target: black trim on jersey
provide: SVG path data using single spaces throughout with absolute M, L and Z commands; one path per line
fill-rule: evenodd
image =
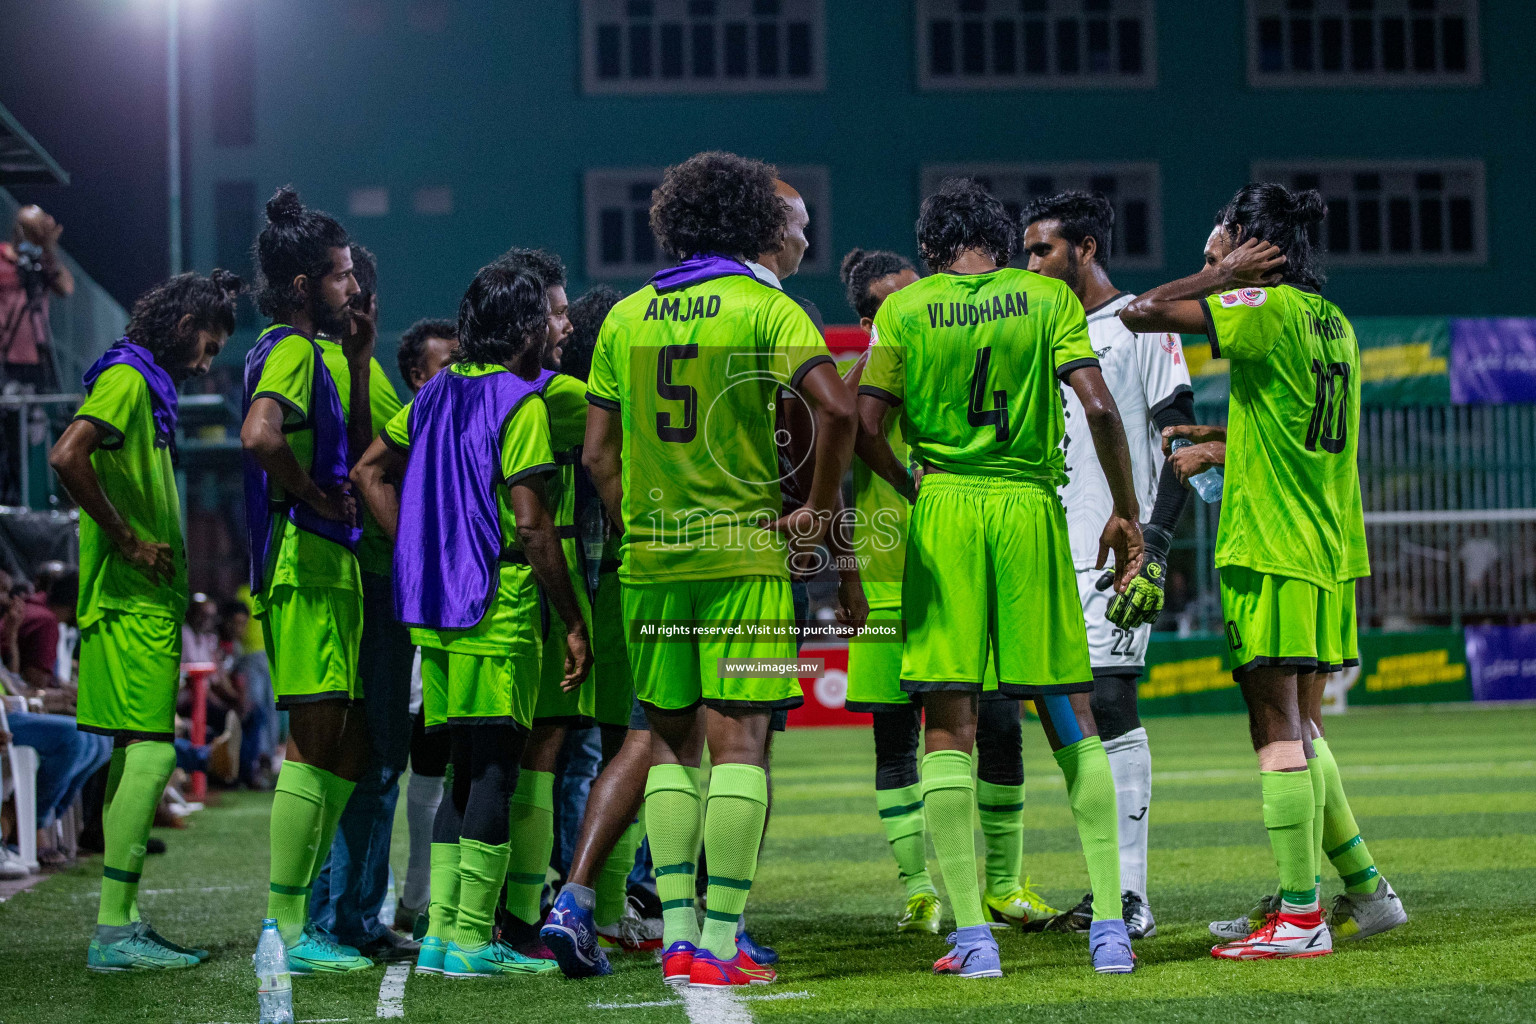
M 287 410 L 299 415 L 298 421 L 290 421 L 286 411 L 281 429 L 284 434 L 296 433 L 307 429 L 311 429 L 313 425 L 310 416 L 288 396 L 269 390 L 264 390 L 252 394 L 251 403 L 263 397 L 271 399 Z
M 1192 386 L 1184 384 L 1178 384 L 1172 392 L 1148 410 L 1148 417 L 1153 418 L 1176 402 L 1183 393 L 1193 394 Z
M 106 436 L 101 439 L 97 446 L 102 450 L 109 451 L 120 450 L 125 443 L 125 433 L 114 425 L 101 418 L 86 414 L 77 414 L 73 419 L 93 423 L 100 429 L 106 432 Z
M 1085 316 L 1090 316 L 1122 298 L 1131 294 L 1123 290 L 1117 292 L 1115 295 L 1091 309 L 1085 309 Z
M 1200 300 L 1201 309 L 1206 326 L 1206 331 L 1210 344 L 1212 358 L 1221 358 L 1219 340 L 1212 310 L 1207 297 Z
M 1065 384 L 1069 375 L 1076 370 L 1085 367 L 1100 367 L 1100 361 L 1096 358 L 1085 358 L 1071 361 L 1057 368 L 1056 374 L 1061 383 Z
M 551 473 L 556 471 L 558 467 L 554 461 L 529 467 L 516 473 L 503 481 L 506 486 L 510 487 L 531 476 Z
M 1257 668 L 1274 668 L 1293 669 L 1299 674 L 1313 673 L 1330 671 L 1326 663 L 1319 662 L 1316 658 L 1292 657 L 1277 658 L 1262 656 L 1251 659 L 1243 664 L 1232 669 L 1232 673 L 1235 679 L 1241 682 L 1250 671 Z
M 602 396 L 597 395 L 590 391 L 586 392 L 586 401 L 590 404 L 609 411 L 614 412 L 620 411 L 621 407 L 619 402 Z
M 380 431 L 379 437 L 385 444 L 389 448 L 403 455 L 409 455 L 410 447 L 409 443 L 403 443 L 399 441 L 387 431 Z
M 874 397 L 881 400 L 894 407 L 901 406 L 903 399 L 877 386 L 869 384 L 860 384 L 858 391 L 858 395 Z
M 809 372 L 821 364 L 835 364 L 830 355 L 820 354 L 807 360 L 796 369 L 791 377 L 789 384 L 790 388 L 797 388 Z

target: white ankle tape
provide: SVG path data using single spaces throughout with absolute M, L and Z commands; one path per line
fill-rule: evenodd
M 1302 740 L 1274 741 L 1258 749 L 1257 754 L 1261 771 L 1284 771 L 1307 768 Z

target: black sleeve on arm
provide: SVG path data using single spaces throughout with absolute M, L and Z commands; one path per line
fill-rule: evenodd
M 1156 498 L 1149 522 L 1171 537 L 1175 531 L 1189 494 L 1189 489 L 1181 483 L 1171 464 L 1165 461 L 1160 475 Z M 1192 390 L 1181 388 L 1153 412 L 1153 420 L 1159 431 L 1168 426 L 1195 424 Z

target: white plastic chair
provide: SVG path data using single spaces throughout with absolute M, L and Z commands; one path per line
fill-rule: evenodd
M 16 811 L 17 842 L 21 862 L 34 873 L 39 867 L 37 856 L 37 828 L 36 783 L 40 759 L 34 747 L 16 745 L 13 741 L 8 750 L 10 773 L 3 777 L 0 799 L 14 794 Z M 10 732 L 3 702 L 0 702 L 0 730 Z

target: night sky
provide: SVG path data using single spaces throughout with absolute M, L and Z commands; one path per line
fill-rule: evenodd
M 123 305 L 165 276 L 167 259 L 165 127 L 165 52 L 163 0 L 0 0 L 0 101 L 72 177 L 71 185 L 18 187 L 11 190 L 20 202 L 38 202 L 65 226 L 60 244 Z

